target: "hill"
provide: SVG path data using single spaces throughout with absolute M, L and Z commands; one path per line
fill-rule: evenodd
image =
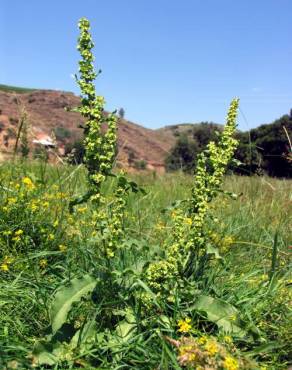
M 29 141 L 31 146 L 34 139 L 51 137 L 52 131 L 56 138 L 58 147 L 62 155 L 66 144 L 80 139 L 82 135 L 82 130 L 78 127 L 83 121 L 79 113 L 67 111 L 65 110 L 71 108 L 78 106 L 80 102 L 80 98 L 72 93 L 52 90 L 39 90 L 0 85 L 0 149 L 5 158 L 12 152 L 15 142 L 21 107 L 25 107 L 27 112 L 30 129 Z M 140 161 L 146 162 L 149 169 L 155 169 L 159 171 L 164 171 L 164 160 L 175 141 L 175 137 L 166 130 L 151 130 L 124 119 L 119 119 L 118 144 L 119 149 L 118 160 L 123 166 Z

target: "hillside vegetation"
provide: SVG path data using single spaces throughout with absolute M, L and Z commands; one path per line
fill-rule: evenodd
M 0 84 L 0 91 L 9 92 L 22 93 L 26 93 L 35 91 L 37 89 L 28 88 L 13 86 L 8 85 Z
M 246 175 L 251 175 L 256 174 L 260 175 L 264 174 L 275 177 L 281 177 L 292 178 L 292 149 L 290 136 L 292 132 L 292 116 L 285 115 L 270 124 L 265 124 L 246 132 L 237 131 L 236 137 L 239 141 L 238 147 L 235 153 L 235 157 L 238 161 L 236 164 L 230 167 L 234 173 Z M 197 155 L 205 148 L 209 141 L 217 141 L 219 132 L 222 131 L 222 126 L 213 123 L 205 122 L 195 125 L 172 126 L 166 130 L 171 131 L 176 138 L 176 142 L 165 161 L 167 169 L 171 171 L 180 169 L 184 171 L 191 171 L 195 169 Z

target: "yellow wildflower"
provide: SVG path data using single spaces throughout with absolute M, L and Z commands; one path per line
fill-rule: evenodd
M 236 314 L 234 314 L 230 316 L 230 320 L 232 321 L 236 321 L 237 317 Z
M 47 265 L 48 264 L 46 259 L 41 259 L 39 263 L 39 264 L 41 268 L 45 268 Z
M 227 356 L 224 361 L 223 364 L 225 370 L 235 370 L 239 369 L 239 365 L 237 360 L 230 356 Z
M 50 240 L 54 240 L 55 238 L 54 234 L 50 233 L 48 236 L 49 241 Z
M 37 210 L 38 208 L 38 206 L 34 203 L 36 202 L 32 202 L 30 207 L 32 211 L 33 212 Z
M 4 206 L 2 208 L 3 211 L 7 212 L 8 211 L 8 207 Z
M 20 229 L 18 230 L 14 233 L 16 237 L 17 236 L 20 236 L 24 233 L 23 230 Z
M 55 221 L 53 224 L 54 227 L 57 227 L 59 224 L 59 220 L 58 219 L 56 220 Z
M 190 218 L 185 218 L 184 221 L 184 223 L 188 225 L 192 225 L 192 219 Z
M 0 266 L 0 269 L 5 272 L 9 271 L 9 265 L 8 264 L 4 262 L 4 264 L 3 262 Z
M 166 227 L 165 226 L 163 222 L 158 222 L 156 225 L 156 229 L 158 230 L 162 230 Z
M 204 345 L 207 341 L 207 337 L 205 336 L 203 336 L 198 339 L 198 343 L 201 345 Z
M 34 183 L 32 181 L 29 177 L 24 177 L 22 180 L 22 182 L 28 189 L 33 190 L 35 187 Z
M 106 253 L 109 258 L 115 257 L 114 256 L 114 252 L 109 248 L 107 248 Z
M 230 344 L 232 343 L 232 338 L 229 336 L 224 336 L 223 339 L 225 342 L 225 343 Z
M 59 249 L 61 252 L 65 252 L 67 250 L 67 246 L 61 244 L 59 245 Z
M 188 333 L 191 329 L 192 327 L 190 323 L 191 323 L 191 319 L 190 318 L 186 318 L 183 320 L 179 320 L 178 323 L 178 327 L 179 327 L 178 331 L 182 333 Z
M 214 340 L 211 340 L 207 341 L 207 342 L 204 347 L 210 356 L 214 356 L 217 352 L 218 354 L 218 348 L 217 344 Z
M 13 197 L 9 197 L 7 200 L 9 205 L 11 204 L 15 204 L 17 202 L 17 198 Z

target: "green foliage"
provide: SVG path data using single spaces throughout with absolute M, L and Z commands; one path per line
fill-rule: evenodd
M 94 81 L 97 75 L 93 65 L 94 57 L 91 50 L 94 46 L 89 32 L 90 26 L 87 19 L 83 18 L 79 22 L 80 36 L 79 38 L 78 49 L 81 55 L 82 59 L 79 63 L 79 67 L 80 79 L 76 75 L 76 80 L 80 87 L 82 94 L 82 105 L 77 109 L 86 120 L 84 130 L 85 164 L 88 170 L 90 183 L 93 192 L 99 193 L 101 184 L 112 169 L 116 147 L 116 133 L 117 129 L 116 124 L 117 118 L 113 113 L 106 116 L 103 114 L 104 98 L 96 95 Z M 107 126 L 107 131 L 103 134 L 101 131 L 101 127 L 104 122 Z
M 59 127 L 54 128 L 54 132 L 55 136 L 58 141 L 65 141 L 65 140 L 70 138 L 71 136 L 71 131 L 66 128 L 61 126 Z
M 28 133 L 29 125 L 27 117 L 27 113 L 25 109 L 26 108 L 22 108 L 21 115 L 19 122 L 18 134 L 16 139 L 15 148 L 15 153 L 17 152 L 18 140 L 20 140 L 20 151 L 21 155 L 23 158 L 27 158 L 29 154 L 30 151 L 28 137 Z
M 217 144 L 211 141 L 208 145 L 206 150 L 199 155 L 196 167 L 191 199 L 185 201 L 184 205 L 180 204 L 175 209 L 173 231 L 173 240 L 165 245 L 166 254 L 165 258 L 158 262 L 151 263 L 146 273 L 147 279 L 151 287 L 159 294 L 168 295 L 168 299 L 172 299 L 172 290 L 169 288 L 178 285 L 184 288 L 184 279 L 191 276 L 196 277 L 202 277 L 204 270 L 209 259 L 206 249 L 208 239 L 205 234 L 205 224 L 209 209 L 209 204 L 221 189 L 224 174 L 237 146 L 237 142 L 233 137 L 236 127 L 236 118 L 239 101 L 236 99 L 232 101 L 227 117 L 227 122 L 220 136 Z
M 85 166 L 51 166 L 43 162 L 2 164 L 0 168 L 0 321 L 1 368 L 52 368 L 59 370 L 83 368 L 88 369 L 147 369 L 216 368 L 223 370 L 270 368 L 285 369 L 289 358 L 289 305 L 287 248 L 291 243 L 289 236 L 289 182 L 263 178 L 223 177 L 237 144 L 234 136 L 238 99 L 232 102 L 224 129 L 215 142 L 210 142 L 204 152 L 198 156 L 194 178 L 181 174 L 156 178 L 139 175 L 131 179 L 122 173 L 112 173 L 114 162 L 113 150 L 116 144 L 115 124 L 108 122 L 108 131 L 102 132 L 99 125 L 107 119 L 103 114 L 102 99 L 96 97 L 92 79 L 95 75 L 93 68 L 92 43 L 87 19 L 81 19 L 79 46 L 83 58 L 80 64 L 81 77 L 78 81 L 84 93 L 80 109 L 87 118 L 85 129 Z M 244 194 L 232 202 L 226 202 L 225 195 Z M 143 192 L 136 181 L 148 190 Z M 70 202 L 75 211 L 69 211 Z
M 147 162 L 144 160 L 140 160 L 138 161 L 134 161 L 134 167 L 139 170 L 145 170 L 147 166 Z
M 290 117 L 286 115 L 277 120 L 271 124 L 260 126 L 250 131 L 251 142 L 255 144 L 258 152 L 262 158 L 261 168 L 270 176 L 283 177 L 292 178 L 292 167 L 287 158 L 288 155 L 291 151 L 287 137 L 283 127 L 290 133 L 292 132 L 292 121 Z
M 48 152 L 45 147 L 44 147 L 40 145 L 36 145 L 33 152 L 33 158 L 44 162 L 47 162 L 49 158 L 49 156 Z
M 163 255 L 166 241 L 170 237 L 174 222 L 161 212 L 171 201 L 181 199 L 187 195 L 193 180 L 187 175 L 175 175 L 154 179 L 140 175 L 137 180 L 148 190 L 141 198 L 131 197 L 127 203 L 126 238 L 114 258 L 102 260 L 95 227 L 92 223 L 92 213 L 97 210 L 94 203 L 76 207 L 76 212 L 69 214 L 68 209 L 71 193 L 76 194 L 86 188 L 86 173 L 81 167 L 52 167 L 41 164 L 16 163 L 12 167 L 8 164 L 0 166 L 0 236 L 1 244 L 0 265 L 8 263 L 8 271 L 0 270 L 1 328 L 0 335 L 2 368 L 10 361 L 17 361 L 20 368 L 31 368 L 30 352 L 34 346 L 33 357 L 34 363 L 53 364 L 57 369 L 76 368 L 82 363 L 85 368 L 125 366 L 153 368 L 160 366 L 176 367 L 176 350 L 165 343 L 165 335 L 177 340 L 206 333 L 215 337 L 222 344 L 223 326 L 217 325 L 229 321 L 249 334 L 241 338 L 236 332 L 229 334 L 238 350 L 253 354 L 265 366 L 286 369 L 289 347 L 289 283 L 287 253 L 291 240 L 289 234 L 289 210 L 284 206 L 288 203 L 290 182 L 270 179 L 227 177 L 225 185 L 229 192 L 244 193 L 243 197 L 228 203 L 222 193 L 213 205 L 214 218 L 206 221 L 206 227 L 221 236 L 215 244 L 221 255 L 220 261 L 213 259 L 205 274 L 206 284 L 202 284 L 201 277 L 191 278 L 185 290 L 174 290 L 174 303 L 161 299 L 152 292 L 142 274 L 149 263 Z M 81 277 L 89 274 L 97 285 L 92 293 L 72 303 L 67 292 L 83 281 Z M 65 292 L 63 302 L 70 304 L 70 310 L 62 320 L 62 327 L 52 336 L 52 309 L 58 296 L 61 301 Z M 185 317 L 191 317 L 191 332 L 183 335 L 178 331 L 177 322 Z M 273 266 L 273 280 L 269 283 L 273 252 L 273 244 L 277 245 L 277 256 Z M 151 297 L 149 309 L 140 305 L 146 298 L 144 292 Z M 224 249 L 230 234 L 233 241 L 228 249 Z M 17 240 L 12 240 L 19 229 L 24 230 Z M 276 243 L 272 240 L 279 229 Z M 27 180 L 28 175 L 33 181 Z
M 218 137 L 216 133 L 222 131 L 222 126 L 216 124 L 211 122 L 202 122 L 198 125 L 195 125 L 193 129 L 193 137 L 197 142 L 199 146 L 200 151 L 204 149 L 210 141 L 215 141 L 215 143 L 218 139 Z
M 27 158 L 29 154 L 30 150 L 27 133 L 27 124 L 25 124 L 23 128 L 22 133 L 20 139 L 20 148 L 21 154 L 23 158 Z
M 177 170 L 181 170 L 185 172 L 190 172 L 194 168 L 196 156 L 199 150 L 197 142 L 193 140 L 188 139 L 187 135 L 180 135 L 175 145 L 172 149 L 170 153 L 165 160 L 166 168 L 169 171 Z
M 240 327 L 238 310 L 233 306 L 221 300 L 209 296 L 201 295 L 200 296 L 192 308 L 206 315 L 207 320 L 214 323 L 226 333 L 230 333 L 238 337 L 246 337 L 246 332 Z
M 71 143 L 67 143 L 65 147 L 65 155 L 67 156 L 69 164 L 79 164 L 83 163 L 84 159 L 85 152 L 84 145 L 83 141 L 79 140 L 78 140 Z
M 74 279 L 70 281 L 70 285 L 67 287 L 63 287 L 59 289 L 54 298 L 54 301 L 52 305 L 50 314 L 51 320 L 52 333 L 55 334 L 57 331 L 66 321 L 67 316 L 70 310 L 72 305 L 75 301 L 79 301 L 82 297 L 90 292 L 92 292 L 96 285 L 96 280 L 90 276 L 86 275 L 81 279 Z
M 118 112 L 119 117 L 122 119 L 124 119 L 125 115 L 125 112 L 124 108 L 121 107 Z
M 0 91 L 9 92 L 24 93 L 36 91 L 36 89 L 26 88 L 13 86 L 0 84 Z
M 270 176 L 290 178 L 292 176 L 291 155 L 291 149 L 285 129 L 290 136 L 292 129 L 291 117 L 287 115 L 270 124 L 260 126 L 247 132 L 236 132 L 235 136 L 239 143 L 234 156 L 239 162 L 228 167 L 238 174 L 247 175 L 260 174 L 258 175 L 266 174 Z M 195 158 L 205 147 L 209 141 L 217 141 L 218 137 L 217 133 L 222 130 L 222 126 L 211 123 L 203 122 L 198 125 L 194 125 L 192 131 L 193 141 L 189 140 L 190 134 L 182 134 L 177 131 L 178 139 L 170 154 L 166 160 L 166 166 L 167 170 L 185 169 L 188 171 L 194 169 L 196 163 Z M 186 139 L 182 136 L 187 135 Z

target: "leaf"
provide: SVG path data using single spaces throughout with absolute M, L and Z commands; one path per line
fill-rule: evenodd
M 259 346 L 260 347 L 257 347 L 251 351 L 248 352 L 248 356 L 252 356 L 260 354 L 264 354 L 268 353 L 273 352 L 277 349 L 278 349 L 284 346 L 280 343 L 273 341 L 275 342 L 269 342 Z
M 52 305 L 50 314 L 51 320 L 52 332 L 53 334 L 65 323 L 68 314 L 71 308 L 73 303 L 79 301 L 82 297 L 91 292 L 92 292 L 96 285 L 96 279 L 95 279 L 89 275 L 85 275 L 82 279 L 75 278 L 71 282 L 69 286 L 64 286 L 59 289 L 55 296 L 54 301 Z
M 76 332 L 72 339 L 70 343 L 71 346 L 75 347 L 79 346 L 81 347 L 81 351 L 86 349 L 86 343 L 88 342 L 89 347 L 92 342 L 97 334 L 97 329 L 96 322 L 94 318 L 90 319 L 92 320 L 86 322 L 84 326 Z
M 59 359 L 59 355 L 61 344 L 59 343 L 55 343 L 53 344 L 48 342 L 40 341 L 35 344 L 32 355 L 32 359 L 33 365 L 53 365 L 58 363 Z
M 216 324 L 220 328 L 226 332 L 230 332 L 240 337 L 246 336 L 246 332 L 238 326 L 238 312 L 236 308 L 230 304 L 219 299 L 214 298 L 209 296 L 201 295 L 198 299 L 196 303 L 192 306 L 195 310 L 204 312 L 206 315 L 208 320 Z
M 133 335 L 136 330 L 137 325 L 135 317 L 132 311 L 133 310 L 129 310 L 126 315 L 124 320 L 120 321 L 117 326 L 116 331 L 118 335 L 122 340 L 123 342 L 127 342 Z
M 216 260 L 217 259 L 222 259 L 222 257 L 220 256 L 218 248 L 215 247 L 208 243 L 207 246 L 206 250 L 207 254 L 213 254 Z

